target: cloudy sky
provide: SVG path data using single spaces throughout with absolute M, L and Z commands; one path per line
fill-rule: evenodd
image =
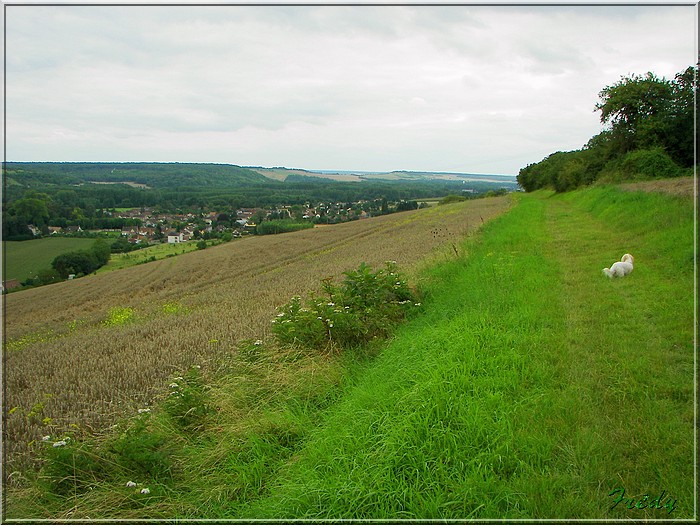
M 594 108 L 600 90 L 629 74 L 651 71 L 668 79 L 697 61 L 697 10 L 695 6 L 615 6 L 602 4 L 585 6 L 458 6 L 182 6 L 174 5 L 128 6 L 6 5 L 6 161 L 148 161 L 207 162 L 314 169 L 449 171 L 516 175 L 520 168 L 558 150 L 578 149 L 602 127 Z

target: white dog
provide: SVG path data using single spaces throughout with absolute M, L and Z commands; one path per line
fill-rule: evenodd
M 605 275 L 610 278 L 617 277 L 622 277 L 627 275 L 632 272 L 633 268 L 634 258 L 631 254 L 626 254 L 622 256 L 621 261 L 615 263 L 609 268 L 605 268 L 602 270 Z

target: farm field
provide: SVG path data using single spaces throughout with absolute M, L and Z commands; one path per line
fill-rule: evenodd
M 5 280 L 16 279 L 21 282 L 43 270 L 51 268 L 51 263 L 55 257 L 63 253 L 75 250 L 89 249 L 94 243 L 96 239 L 86 239 L 62 237 L 50 237 L 27 241 L 3 241 L 4 262 L 3 271 Z
M 241 340 L 267 338 L 275 309 L 294 295 L 320 288 L 320 278 L 339 276 L 363 262 L 380 267 L 387 260 L 395 260 L 402 269 L 413 272 L 428 259 L 455 256 L 456 243 L 510 207 L 510 198 L 498 197 L 424 209 L 287 234 L 249 238 L 112 272 L 101 273 L 5 296 L 5 407 L 18 409 L 7 420 L 7 458 L 10 464 L 26 464 L 29 460 L 30 443 L 49 432 L 68 428 L 71 424 L 98 430 L 107 426 L 126 411 L 153 401 L 155 396 L 162 393 L 169 377 L 195 363 L 208 370 L 220 355 L 234 354 Z M 25 417 L 40 403 L 41 417 Z M 131 323 L 109 322 L 127 317 Z

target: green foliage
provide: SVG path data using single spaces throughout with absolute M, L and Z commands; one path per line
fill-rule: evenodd
M 63 253 L 52 260 L 52 268 L 57 271 L 62 278 L 66 278 L 72 274 L 77 276 L 82 275 L 86 275 L 95 271 L 106 264 L 109 260 L 111 255 L 111 246 L 101 239 L 94 243 L 90 250 L 79 251 Z
M 667 178 L 680 176 L 684 173 L 678 166 L 662 148 L 657 147 L 653 149 L 643 149 L 631 151 L 623 157 L 620 163 L 620 170 L 623 175 L 625 180 L 644 180 L 658 178 Z
M 205 240 L 201 240 L 196 243 L 196 246 L 198 250 L 202 250 L 206 249 L 207 245 L 207 244 Z
M 559 192 L 569 191 L 597 180 L 616 181 L 680 176 L 683 168 L 690 168 L 693 164 L 694 93 L 697 88 L 694 68 L 690 67 L 675 76 L 675 80 L 660 79 L 651 73 L 626 77 L 600 91 L 600 100 L 594 107 L 601 112 L 601 122 L 609 127 L 591 139 L 582 150 L 553 153 L 541 161 L 522 168 L 517 179 L 523 190 L 532 191 L 542 188 L 552 188 Z
M 298 222 L 290 220 L 272 220 L 268 221 L 263 221 L 256 225 L 256 234 L 261 235 L 285 233 L 306 229 L 313 228 L 314 224 L 310 222 Z
M 326 297 L 311 297 L 303 304 L 300 297 L 295 297 L 286 305 L 280 308 L 277 317 L 273 322 L 273 332 L 280 343 L 306 346 L 314 348 L 324 348 L 334 344 L 344 348 L 354 347 L 365 343 L 376 337 L 386 336 L 395 324 L 409 312 L 419 306 L 414 293 L 398 270 L 395 262 L 386 262 L 386 268 L 374 271 L 363 262 L 357 270 L 344 272 L 345 278 L 340 284 L 334 284 L 328 279 L 324 280 L 323 287 Z
M 192 367 L 182 376 L 174 378 L 170 385 L 170 392 L 163 406 L 164 410 L 180 428 L 190 431 L 195 431 L 201 429 L 208 418 L 213 412 L 209 402 L 209 396 L 206 384 L 198 367 Z
M 103 477 L 107 469 L 105 461 L 96 454 L 92 445 L 74 440 L 72 436 L 66 436 L 61 439 L 52 440 L 49 435 L 42 442 L 44 448 L 43 453 L 44 463 L 42 468 L 40 480 L 50 492 L 61 495 L 67 495 L 79 492 L 83 492 Z
M 450 204 L 450 203 L 461 202 L 467 200 L 465 196 L 453 194 L 451 194 L 446 196 L 439 201 L 439 205 Z
M 168 446 L 169 436 L 163 432 L 148 427 L 149 414 L 145 413 L 130 422 L 128 427 L 114 439 L 105 443 L 105 454 L 111 458 L 112 462 L 131 477 L 146 479 L 157 480 L 170 477 L 172 473 L 171 447 Z

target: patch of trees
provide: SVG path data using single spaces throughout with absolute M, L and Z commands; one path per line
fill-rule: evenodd
M 86 275 L 95 271 L 106 264 L 109 260 L 111 255 L 111 247 L 105 240 L 97 240 L 89 250 L 82 250 L 64 253 L 55 257 L 51 264 L 53 268 L 61 278 L 67 278 L 71 275 L 79 276 Z
M 698 89 L 694 67 L 690 67 L 670 80 L 652 74 L 624 76 L 616 83 L 601 90 L 595 108 L 604 127 L 603 131 L 591 138 L 582 149 L 565 152 L 555 152 L 538 162 L 521 169 L 517 178 L 521 187 L 527 191 L 548 187 L 560 192 L 571 190 L 598 180 L 608 182 L 674 177 L 692 173 L 694 162 L 694 97 Z
M 263 235 L 285 233 L 302 230 L 303 229 L 313 228 L 314 224 L 310 222 L 298 222 L 291 220 L 269 220 L 258 223 L 256 227 L 256 234 Z

